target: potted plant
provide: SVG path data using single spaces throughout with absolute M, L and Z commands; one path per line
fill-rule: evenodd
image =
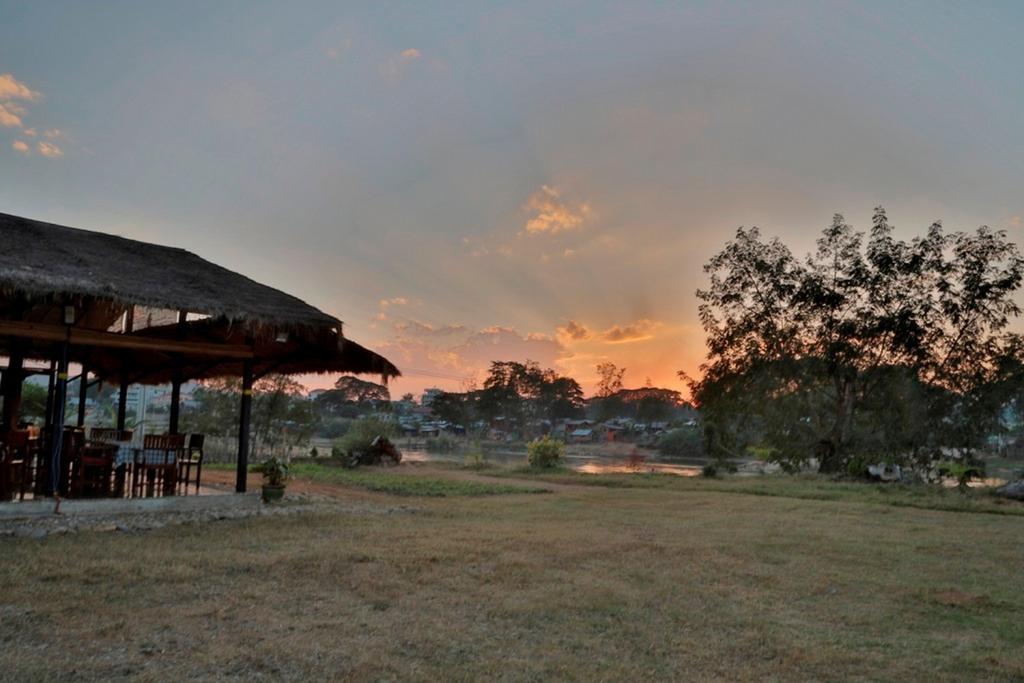
M 289 464 L 280 458 L 273 456 L 257 466 L 254 471 L 263 475 L 262 500 L 267 503 L 280 500 L 283 496 L 289 475 Z

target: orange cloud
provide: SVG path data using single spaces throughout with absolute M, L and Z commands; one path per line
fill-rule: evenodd
M 609 343 L 627 343 L 649 339 L 653 336 L 652 331 L 661 324 L 648 319 L 642 319 L 625 326 L 615 325 L 603 332 L 601 336 L 603 340 Z
M 573 341 L 580 341 L 589 339 L 592 335 L 591 331 L 584 325 L 574 320 L 569 320 L 566 325 L 557 328 L 558 337 L 564 342 Z
M 19 140 L 15 140 L 12 144 L 12 148 L 16 151 L 23 154 L 27 155 L 31 154 L 28 144 L 23 141 Z
M 7 127 L 16 127 L 20 128 L 23 125 L 22 120 L 18 113 L 18 109 L 11 103 L 4 103 L 0 102 L 0 125 Z
M 29 101 L 37 101 L 41 96 L 39 92 L 31 90 L 28 86 L 18 80 L 10 73 L 0 74 L 0 99 L 6 100 L 19 99 Z
M 54 144 L 41 141 L 37 143 L 37 151 L 42 155 L 48 158 L 57 158 L 62 157 L 64 153 L 61 148 Z
M 533 215 L 526 221 L 525 229 L 528 234 L 556 234 L 560 232 L 578 229 L 582 226 L 590 213 L 590 207 L 586 202 L 573 206 L 562 200 L 560 191 L 555 187 L 544 185 L 531 196 L 523 208 Z

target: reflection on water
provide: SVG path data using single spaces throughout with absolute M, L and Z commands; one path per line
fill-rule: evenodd
M 580 472 L 594 474 L 624 473 L 628 474 L 641 473 L 660 473 L 691 477 L 701 475 L 701 467 L 682 465 L 677 465 L 665 463 L 606 463 L 590 461 L 571 467 Z
M 649 459 L 642 457 L 594 453 L 586 455 L 569 453 L 565 457 L 565 466 L 579 472 L 591 474 L 646 473 L 660 473 L 691 477 L 701 475 L 701 465 Z M 464 462 L 465 455 L 461 453 L 434 453 L 419 449 L 403 449 L 403 460 L 411 462 Z M 490 463 L 509 466 L 526 465 L 526 454 L 521 451 L 503 451 L 499 450 L 486 452 L 486 460 Z

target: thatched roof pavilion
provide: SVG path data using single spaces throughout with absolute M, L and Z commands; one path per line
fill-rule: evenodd
M 78 363 L 93 378 L 122 385 L 120 420 L 123 424 L 124 396 L 130 383 L 172 383 L 176 393 L 171 408 L 171 432 L 177 431 L 177 389 L 183 381 L 231 375 L 243 377 L 243 416 L 254 379 L 269 373 L 297 374 L 331 372 L 374 373 L 386 380 L 401 373 L 390 361 L 344 337 L 341 321 L 295 297 L 209 262 L 185 250 L 0 213 L 0 355 L 9 358 L 3 374 L 4 422 L 0 429 L 8 429 L 20 399 L 23 363 L 27 358 L 60 363 L 58 391 L 64 391 L 68 363 Z M 240 488 L 244 489 L 244 465 L 248 439 L 247 428 L 240 436 Z

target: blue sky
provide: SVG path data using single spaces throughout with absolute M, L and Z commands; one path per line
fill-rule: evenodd
M 941 218 L 951 230 L 992 224 L 1020 239 L 1024 212 L 1024 44 L 1022 3 L 488 3 L 0 2 L 0 116 L 0 211 L 180 246 L 292 293 L 344 319 L 348 335 L 383 351 L 408 373 L 395 390 L 481 381 L 487 360 L 529 357 L 588 381 L 596 363 L 607 359 L 628 367 L 627 383 L 676 385 L 674 371 L 695 368 L 704 352 L 693 292 L 702 282 L 701 266 L 738 226 L 756 224 L 803 252 L 836 211 L 863 227 L 878 203 L 908 235 Z

